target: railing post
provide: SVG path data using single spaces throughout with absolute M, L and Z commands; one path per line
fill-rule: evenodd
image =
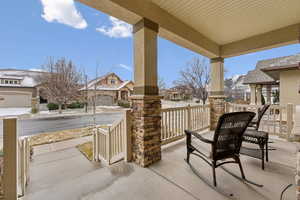
M 125 133 L 125 139 L 124 143 L 125 155 L 125 160 L 126 162 L 130 162 L 132 159 L 132 141 L 131 126 L 131 122 L 130 118 L 131 110 L 126 110 L 125 113 L 124 125 L 126 126 L 124 127 Z
M 93 158 L 94 162 L 99 162 L 99 138 L 98 129 L 96 128 L 94 128 L 93 133 Z
M 18 152 L 17 130 L 17 119 L 15 118 L 8 118 L 3 120 L 3 141 L 4 163 L 4 173 L 3 177 L 4 199 L 7 200 L 17 200 L 18 193 L 17 186 L 17 180 L 18 176 L 17 175 L 18 163 L 17 158 L 18 160 L 18 155 L 17 150 Z
M 230 107 L 228 106 L 230 106 L 229 103 L 230 102 L 225 102 L 225 113 L 229 113 L 230 111 Z
M 188 130 L 192 130 L 191 123 L 191 108 L 190 104 L 188 104 L 187 109 L 187 113 L 188 117 L 187 115 Z
M 289 103 L 287 105 L 287 138 L 288 140 L 291 139 L 291 135 L 293 127 L 293 104 Z
M 111 134 L 110 127 L 108 127 L 108 131 L 106 137 L 106 158 L 109 165 L 110 165 L 110 161 L 111 153 L 110 154 L 111 150 Z

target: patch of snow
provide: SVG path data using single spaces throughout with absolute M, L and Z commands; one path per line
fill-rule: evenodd
M 29 107 L 25 108 L 0 108 L 0 117 L 13 116 L 23 115 L 26 114 L 30 114 L 31 110 L 31 108 L 27 108 Z

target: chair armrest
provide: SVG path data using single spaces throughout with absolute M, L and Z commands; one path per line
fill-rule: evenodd
M 205 138 L 201 136 L 201 135 L 196 132 L 191 131 L 187 130 L 185 130 L 186 135 L 189 136 L 193 135 L 194 136 L 203 142 L 211 144 L 213 144 L 213 141 Z

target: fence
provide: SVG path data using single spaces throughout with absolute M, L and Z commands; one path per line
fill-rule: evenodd
M 128 160 L 130 155 L 127 155 L 132 151 L 127 151 L 127 148 L 129 148 L 130 144 L 128 144 L 130 134 L 129 127 L 128 129 L 130 120 L 127 120 L 130 111 L 126 111 L 124 118 L 110 126 L 106 129 L 99 127 L 95 127 L 93 135 L 93 157 L 94 161 L 98 161 L 103 160 L 108 164 L 112 164 L 124 158 Z
M 30 147 L 29 138 L 27 137 L 20 137 L 18 141 L 18 174 L 19 184 L 21 188 L 22 197 L 25 193 L 26 186 L 28 185 L 29 181 L 29 173 L 30 155 Z
M 291 135 L 293 127 L 294 112 L 294 108 L 293 104 L 289 104 L 285 106 L 275 105 L 271 105 L 263 117 L 260 124 L 260 130 L 266 131 L 271 134 L 277 135 L 282 137 L 289 138 L 291 137 Z M 228 103 L 226 105 L 226 112 L 248 111 L 256 112 L 257 113 L 260 106 L 258 105 L 235 104 L 234 104 Z
M 208 105 L 200 105 L 198 106 L 191 106 L 171 108 L 161 109 L 161 138 L 162 144 L 167 144 L 182 138 L 185 136 L 184 131 L 187 129 L 197 131 L 209 128 L 209 109 L 210 109 Z

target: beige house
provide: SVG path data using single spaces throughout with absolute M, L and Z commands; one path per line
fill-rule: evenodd
M 192 92 L 189 90 L 185 88 L 177 87 L 175 85 L 175 87 L 168 89 L 166 89 L 163 93 L 164 99 L 174 101 L 179 101 L 192 99 Z
M 89 103 L 91 104 L 94 96 L 95 97 L 96 95 L 96 105 L 106 105 L 108 106 L 116 104 L 119 100 L 128 101 L 128 97 L 132 94 L 133 88 L 133 82 L 131 81 L 125 81 L 121 80 L 119 76 L 118 76 L 114 73 L 109 73 L 109 74 L 99 77 L 89 82 L 87 86 L 88 98 Z M 80 90 L 82 91 L 86 91 L 86 87 L 85 87 Z
M 278 89 L 279 93 L 279 105 L 286 105 L 289 103 L 296 105 L 300 105 L 300 96 L 299 92 L 300 78 L 300 70 L 299 66 L 300 60 L 300 54 L 295 54 L 297 55 L 288 56 L 265 60 L 259 61 L 256 66 L 256 70 L 249 71 L 244 80 L 244 84 L 249 84 L 251 89 L 251 104 L 261 104 L 262 102 L 261 96 L 264 95 L 267 103 L 272 103 L 271 99 L 275 98 L 274 95 Z
M 0 108 L 15 107 L 32 107 L 34 103 L 34 105 L 38 104 L 39 100 L 38 90 L 37 85 L 38 87 L 38 83 L 35 78 L 42 72 L 26 70 L 6 69 L 1 69 L 0 72 Z

